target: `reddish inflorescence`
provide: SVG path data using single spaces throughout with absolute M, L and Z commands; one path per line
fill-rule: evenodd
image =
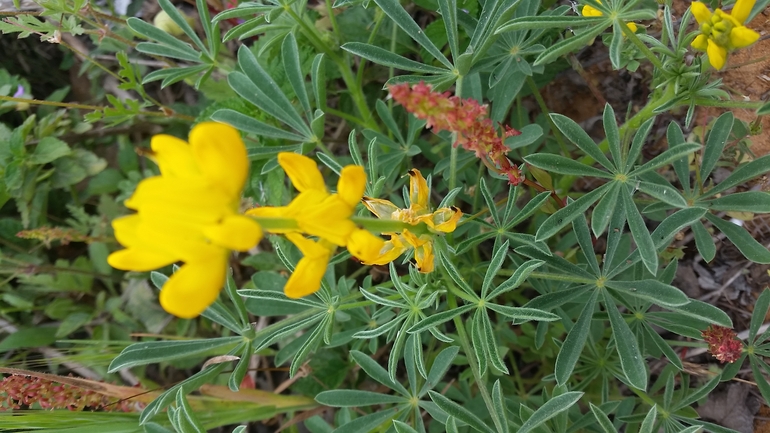
M 12 375 L 4 378 L 0 383 L 0 411 L 16 409 L 38 405 L 43 409 L 67 409 L 73 411 L 80 411 L 87 408 L 93 410 L 132 412 L 131 401 L 121 401 L 116 404 L 112 404 L 111 399 L 94 391 L 80 388 L 66 384 L 62 384 L 44 379 L 29 376 L 17 375 Z
M 702 332 L 702 336 L 709 346 L 709 352 L 717 359 L 723 363 L 731 363 L 737 360 L 741 355 L 743 348 L 743 344 L 737 337 L 735 332 L 728 328 L 715 325 L 710 325 L 706 330 Z
M 467 150 L 472 151 L 491 169 L 507 176 L 511 185 L 518 185 L 523 179 L 517 166 L 505 156 L 510 149 L 503 143 L 506 137 L 520 135 L 519 131 L 506 126 L 503 136 L 499 135 L 491 120 L 487 116 L 487 107 L 472 99 L 462 99 L 447 92 L 443 93 L 434 92 L 431 86 L 422 82 L 413 86 L 402 84 L 390 86 L 389 90 L 394 100 L 418 118 L 427 121 L 426 127 L 431 128 L 434 132 L 447 131 L 457 134 L 455 146 L 459 145 Z

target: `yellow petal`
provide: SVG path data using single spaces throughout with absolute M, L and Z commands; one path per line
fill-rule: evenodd
M 140 242 L 137 233 L 137 229 L 141 222 L 141 218 L 136 214 L 122 217 L 114 219 L 111 224 L 113 228 L 116 240 L 125 247 L 129 247 L 133 245 L 136 245 Z
M 696 20 L 698 24 L 702 24 L 705 22 L 709 22 L 712 14 L 708 7 L 703 3 L 698 1 L 694 1 L 691 5 L 691 11 Z
M 322 279 L 324 275 L 333 251 L 320 243 L 309 240 L 298 234 L 287 234 L 286 237 L 298 247 L 304 256 L 298 263 L 294 271 L 284 287 L 284 292 L 287 297 L 294 298 L 300 298 L 316 292 L 320 287 Z
M 356 165 L 348 165 L 342 169 L 340 177 L 337 186 L 337 192 L 342 199 L 353 209 L 360 201 L 364 193 L 366 184 L 366 176 L 364 168 Z
M 432 245 L 432 242 L 426 242 L 419 248 L 415 249 L 415 259 L 418 271 L 422 273 L 431 273 L 434 269 L 434 257 Z
M 168 265 L 178 261 L 175 257 L 150 249 L 129 248 L 114 252 L 108 256 L 107 260 L 109 265 L 116 269 L 141 272 L 151 271 Z
M 741 48 L 746 47 L 754 43 L 759 39 L 760 35 L 759 33 L 749 28 L 742 26 L 731 29 L 733 30 L 730 33 L 730 43 L 733 48 Z
M 603 15 L 603 13 L 597 9 L 589 5 L 584 5 L 581 11 L 581 14 L 586 17 L 598 17 Z
M 137 229 L 137 233 L 143 249 L 147 248 L 160 253 L 172 256 L 185 262 L 198 261 L 202 257 L 207 257 L 215 255 L 222 255 L 226 254 L 226 249 L 210 242 L 205 238 L 202 231 L 203 227 L 184 223 L 179 221 L 170 221 L 164 220 L 144 221 Z
M 379 256 L 371 260 L 362 260 L 363 263 L 369 265 L 383 265 L 391 262 L 396 259 L 407 250 L 401 237 L 396 234 L 390 234 L 390 240 L 385 242 L 379 254 Z
M 257 245 L 262 236 L 262 229 L 254 220 L 248 217 L 240 215 L 233 215 L 226 218 L 219 224 L 204 228 L 203 232 L 204 236 L 216 244 L 232 250 L 241 251 L 245 251 Z
M 626 24 L 633 33 L 636 33 L 638 29 L 638 27 L 635 23 L 631 22 L 627 22 Z
M 163 287 L 160 293 L 160 304 L 168 312 L 178 317 L 187 319 L 197 317 L 210 305 L 216 300 L 225 280 L 227 268 L 227 259 L 225 254 L 211 257 L 204 261 L 198 261 L 185 264 L 173 275 L 169 279 Z
M 356 229 L 350 236 L 347 245 L 347 249 L 354 257 L 363 262 L 370 262 L 377 259 L 385 245 L 385 241 L 381 238 L 373 234 L 366 230 L 360 229 Z
M 313 160 L 305 156 L 288 152 L 283 152 L 278 154 L 278 161 L 281 166 L 289 177 L 292 183 L 297 190 L 301 192 L 313 190 L 327 192 L 323 177 L 316 164 Z
M 697 50 L 702 51 L 706 51 L 708 47 L 708 38 L 706 35 L 700 34 L 695 38 L 691 44 L 691 46 Z
M 363 197 L 362 201 L 365 207 L 376 216 L 381 219 L 385 219 L 389 220 L 393 218 L 394 213 L 398 212 L 400 209 L 391 202 L 387 200 L 377 199 L 367 197 Z
M 730 14 L 736 20 L 741 24 L 745 24 L 755 3 L 755 0 L 737 0 Z
M 454 206 L 450 208 L 441 208 L 435 211 L 432 216 L 433 229 L 439 231 L 447 233 L 453 232 L 456 229 L 457 223 L 462 216 L 462 212 Z
M 419 170 L 415 169 L 411 169 L 408 173 L 410 177 L 410 209 L 417 210 L 428 209 L 429 189 L 426 181 Z
M 726 62 L 727 50 L 723 47 L 716 44 L 713 40 L 709 39 L 708 44 L 707 52 L 709 59 L 710 63 L 715 69 L 720 70 L 723 68 Z
M 168 135 L 162 134 L 153 136 L 151 143 L 151 147 L 154 153 L 152 157 L 158 165 L 162 175 L 167 176 L 183 178 L 191 178 L 200 177 L 201 173 L 194 159 L 191 147 L 188 143 L 178 138 Z
M 245 212 L 246 215 L 261 217 L 283 217 L 286 215 L 287 209 L 286 207 L 281 207 L 263 206 L 250 209 Z
M 212 122 L 204 122 L 195 126 L 190 133 L 190 140 L 192 151 L 198 166 L 206 179 L 216 185 L 231 197 L 239 197 L 248 176 L 249 164 L 247 151 L 238 131 L 234 128 L 228 125 Z
M 146 179 L 139 183 L 134 193 L 125 203 L 127 207 L 138 210 L 146 206 L 164 206 L 170 209 L 178 209 L 183 210 L 205 220 L 219 219 L 226 210 L 230 208 L 232 199 L 219 190 L 200 182 L 196 182 L 188 179 L 170 178 L 157 176 Z

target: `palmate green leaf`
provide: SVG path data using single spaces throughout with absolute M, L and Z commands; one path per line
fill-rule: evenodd
M 305 124 L 288 99 L 274 80 L 260 65 L 254 55 L 244 44 L 238 51 L 238 65 L 243 72 L 233 72 L 228 75 L 228 83 L 239 95 L 282 122 L 290 126 L 305 136 L 309 142 L 312 138 L 312 132 L 307 124 Z
M 368 44 L 355 42 L 350 42 L 341 46 L 341 48 L 357 56 L 364 58 L 374 63 L 406 71 L 429 74 L 446 74 L 448 70 L 432 66 L 409 59 L 376 46 Z
M 536 234 L 536 241 L 542 241 L 552 236 L 580 215 L 585 213 L 588 208 L 599 199 L 601 195 L 605 194 L 610 184 L 604 184 L 598 188 L 584 195 L 573 202 L 555 212 L 542 223 Z
M 770 193 L 762 191 L 747 191 L 741 192 L 733 193 L 707 201 L 702 201 L 697 204 L 715 211 L 740 212 L 770 213 Z
M 315 400 L 321 404 L 334 407 L 359 407 L 386 404 L 391 404 L 408 403 L 407 399 L 403 397 L 362 390 L 327 390 L 316 395 Z
M 701 163 L 700 172 L 701 179 L 704 183 L 715 167 L 724 150 L 726 144 L 734 122 L 734 118 L 732 112 L 728 111 L 720 116 L 715 122 L 710 132 L 703 150 L 703 158 Z
M 714 226 L 727 236 L 746 258 L 756 263 L 765 264 L 770 263 L 770 251 L 758 242 L 743 228 L 722 219 L 708 212 L 705 216 Z
M 606 433 L 617 433 L 617 430 L 607 416 L 600 408 L 589 402 L 590 409 L 598 423 L 601 429 Z
M 296 142 L 304 142 L 307 138 L 303 136 L 272 126 L 251 117 L 230 109 L 220 109 L 212 114 L 212 119 L 221 122 L 226 123 L 241 131 L 254 134 L 258 136 Z
M 121 369 L 184 358 L 217 354 L 235 347 L 244 340 L 240 335 L 231 337 L 223 337 L 199 340 L 150 341 L 132 344 L 123 350 L 110 364 L 107 371 L 112 373 Z
M 568 139 L 574 143 L 587 155 L 599 163 L 608 170 L 612 172 L 616 170 L 612 162 L 607 158 L 599 147 L 575 121 L 567 117 L 560 114 L 551 114 L 550 116 L 556 126 Z
M 569 27 L 578 28 L 585 26 L 595 25 L 606 22 L 605 29 L 611 22 L 605 17 L 545 16 L 528 16 L 514 19 L 499 27 L 495 32 L 496 34 L 524 30 L 561 28 L 562 29 Z
M 583 176 L 604 178 L 609 179 L 613 178 L 612 174 L 581 163 L 572 159 L 558 155 L 540 153 L 542 154 L 535 154 L 524 157 L 525 162 L 547 171 L 567 175 Z
M 646 279 L 635 281 L 620 281 L 610 280 L 605 283 L 607 287 L 617 291 L 623 295 L 638 298 L 644 301 L 667 307 L 679 307 L 687 304 L 690 300 L 680 289 L 653 279 Z
M 578 401 L 585 394 L 582 392 L 566 392 L 547 401 L 534 412 L 521 427 L 517 433 L 527 433 L 532 431 L 560 413 L 566 411 Z
M 405 10 L 397 0 L 374 0 L 384 13 L 390 17 L 396 25 L 397 25 L 423 48 L 450 70 L 454 66 L 433 43 L 413 19 L 411 15 Z
M 289 82 L 308 118 L 312 117 L 312 112 L 308 95 L 306 91 L 304 75 L 301 69 L 299 51 L 296 39 L 293 33 L 288 33 L 284 39 L 281 47 L 283 64 Z
M 714 259 L 716 252 L 716 246 L 711 235 L 707 230 L 701 221 L 696 221 L 691 227 L 695 239 L 696 247 L 704 260 L 708 263 Z
M 606 289 L 603 292 L 605 308 L 608 314 L 615 344 L 620 360 L 622 370 L 629 384 L 634 387 L 641 390 L 646 390 L 648 378 L 643 357 L 639 348 L 638 342 L 636 337 L 617 309 L 616 302 Z
M 430 390 L 428 393 L 430 397 L 437 406 L 449 415 L 459 420 L 464 422 L 477 431 L 485 433 L 495 433 L 494 430 L 489 427 L 479 418 L 467 409 L 439 393 Z
M 589 329 L 598 297 L 598 290 L 595 290 L 585 305 L 578 319 L 570 330 L 557 356 L 555 367 L 555 375 L 558 385 L 565 385 L 571 376 L 575 366 L 584 347 L 589 334 Z
M 658 264 L 658 254 L 650 233 L 647 228 L 643 218 L 633 201 L 632 196 L 633 193 L 627 185 L 620 192 L 621 199 L 626 213 L 626 218 L 628 225 L 641 256 L 642 262 L 652 275 L 657 274 Z
M 638 176 L 644 173 L 658 168 L 680 158 L 698 150 L 701 146 L 695 143 L 686 143 L 669 149 L 660 154 L 641 166 L 631 171 L 628 175 L 630 176 Z

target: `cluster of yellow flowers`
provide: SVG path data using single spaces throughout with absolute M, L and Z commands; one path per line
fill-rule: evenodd
M 736 49 L 746 47 L 756 42 L 759 38 L 759 33 L 744 26 L 756 1 L 754 0 L 737 0 L 730 14 L 724 12 L 720 9 L 716 9 L 713 14 L 704 3 L 695 0 L 691 6 L 691 10 L 700 27 L 700 34 L 692 41 L 692 47 L 698 50 L 707 52 L 710 63 L 717 70 L 722 69 L 725 65 L 728 53 Z
M 226 278 L 228 257 L 231 250 L 246 251 L 256 246 L 265 232 L 285 235 L 303 255 L 283 290 L 288 297 L 298 298 L 318 291 L 330 259 L 337 247 L 346 247 L 351 254 L 365 264 L 386 264 L 408 250 L 407 244 L 414 248 L 417 265 L 422 273 L 433 270 L 433 234 L 453 231 L 462 214 L 457 208 L 443 208 L 431 213 L 428 207 L 428 185 L 418 170 L 410 170 L 410 208 L 401 210 L 388 201 L 363 197 L 367 177 L 362 166 L 348 165 L 341 171 L 336 193 L 330 193 L 315 162 L 310 158 L 292 153 L 279 153 L 278 161 L 299 193 L 286 207 L 259 207 L 240 214 L 241 192 L 248 177 L 249 163 L 246 149 L 237 130 L 227 125 L 207 122 L 195 126 L 190 133 L 190 143 L 168 135 L 156 135 L 151 142 L 152 156 L 160 169 L 160 175 L 143 180 L 125 204 L 137 213 L 113 220 L 115 238 L 126 248 L 109 255 L 108 263 L 119 270 L 148 271 L 181 261 L 185 263 L 167 282 L 160 293 L 160 303 L 165 310 L 181 318 L 195 318 L 216 300 Z M 379 218 L 403 222 L 404 226 L 417 226 L 424 223 L 427 227 L 419 236 L 405 228 L 391 233 L 389 242 L 356 225 L 351 218 L 361 200 Z

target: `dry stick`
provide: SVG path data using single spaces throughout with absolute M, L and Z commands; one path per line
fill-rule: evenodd
M 722 295 L 726 288 L 732 284 L 740 275 L 754 263 L 748 260 L 745 264 L 735 271 L 731 277 L 717 290 L 702 297 L 701 300 L 705 301 L 717 298 Z M 765 245 L 765 248 L 770 248 L 770 243 Z

